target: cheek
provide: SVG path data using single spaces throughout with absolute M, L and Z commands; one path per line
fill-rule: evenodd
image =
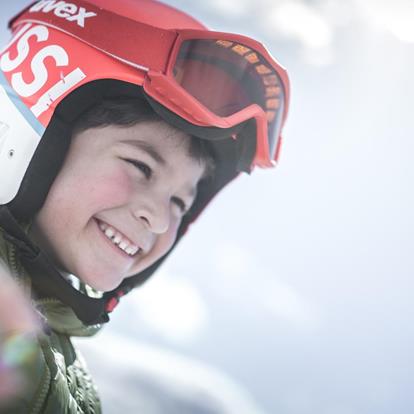
M 79 197 L 82 197 L 82 203 L 90 209 L 104 209 L 119 206 L 127 203 L 134 190 L 134 186 L 130 177 L 123 171 L 105 171 L 100 175 L 96 175 L 80 184 L 79 193 Z
M 96 169 L 94 173 L 84 174 L 83 176 L 75 175 L 71 176 L 59 177 L 52 186 L 44 205 L 35 219 L 36 224 L 41 233 L 50 237 L 62 230 L 60 229 L 73 229 L 73 231 L 86 224 L 92 216 L 103 210 L 117 207 L 127 203 L 131 194 L 134 190 L 133 182 L 129 176 L 122 170 L 114 170 L 100 171 Z
M 176 239 L 177 235 L 177 233 L 181 220 L 179 220 L 175 218 L 174 220 L 173 218 L 170 226 L 167 232 L 160 236 L 159 235 L 158 243 L 157 243 L 161 251 L 160 257 L 161 256 L 162 256 L 168 252 L 174 243 Z

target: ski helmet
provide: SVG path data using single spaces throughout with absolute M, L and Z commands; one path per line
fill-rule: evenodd
M 211 31 L 187 14 L 154 0 L 71 0 L 67 1 L 41 0 L 30 5 L 10 21 L 13 38 L 0 54 L 0 172 L 2 179 L 0 191 L 0 224 L 18 249 L 23 263 L 31 271 L 34 287 L 43 294 L 56 296 L 72 307 L 80 319 L 89 324 L 108 321 L 108 315 L 121 296 L 144 281 L 159 267 L 165 256 L 139 274 L 128 278 L 114 291 L 105 293 L 102 299 L 89 298 L 77 291 L 65 281 L 43 253 L 26 236 L 18 223 L 31 219 L 41 207 L 65 157 L 71 138 L 71 126 L 82 113 L 104 99 L 119 96 L 139 97 L 146 100 L 158 115 L 168 123 L 190 134 L 212 142 L 217 162 L 215 179 L 199 193 L 190 214 L 183 219 L 177 237 L 177 242 L 211 198 L 241 171 L 249 171 L 256 166 L 271 167 L 278 158 L 282 125 L 286 118 L 289 99 L 289 81 L 285 69 L 271 57 L 262 44 L 245 36 Z

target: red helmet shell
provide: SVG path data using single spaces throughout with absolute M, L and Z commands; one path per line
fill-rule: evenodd
M 106 78 L 122 80 L 141 86 L 146 73 L 137 68 L 126 64 L 101 51 L 82 42 L 72 35 L 53 28 L 39 25 L 32 21 L 31 25 L 19 25 L 14 32 L 15 38 L 11 41 L 1 57 L 1 67 L 7 80 L 16 94 L 31 111 L 45 128 L 49 124 L 56 106 L 69 92 L 93 80 Z M 172 7 L 154 0 L 90 0 L 84 3 L 95 6 L 99 9 L 128 18 L 135 21 L 164 29 L 190 29 L 207 30 L 204 26 L 192 17 Z M 49 1 L 39 2 L 40 8 L 44 11 L 51 14 L 54 10 Z M 39 80 L 37 83 L 28 81 L 37 76 Z

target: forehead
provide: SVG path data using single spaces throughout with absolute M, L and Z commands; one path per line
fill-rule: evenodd
M 191 137 L 187 134 L 173 127 L 162 121 L 145 121 L 129 127 L 121 127 L 113 138 L 117 142 L 127 144 L 134 148 L 137 148 L 145 152 L 157 162 L 163 165 L 167 165 L 171 163 L 176 164 L 179 159 L 179 164 L 186 163 L 196 163 L 200 164 L 190 153 L 190 149 Z
M 173 127 L 163 121 L 159 120 L 155 121 L 144 121 L 130 127 L 121 127 L 126 130 L 124 135 L 130 137 L 132 141 L 145 142 L 149 147 L 153 147 L 158 149 L 167 148 L 176 152 L 180 153 L 184 156 L 191 156 L 189 151 L 191 138 L 188 134 Z

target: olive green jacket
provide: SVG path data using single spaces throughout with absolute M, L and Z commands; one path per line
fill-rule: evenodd
M 33 303 L 36 309 L 44 318 L 51 331 L 40 334 L 34 342 L 30 357 L 20 364 L 18 369 L 25 381 L 24 387 L 17 397 L 7 403 L 7 407 L 0 405 L 0 413 L 33 414 L 37 413 L 58 414 L 94 414 L 101 413 L 101 407 L 96 388 L 79 351 L 75 349 L 71 341 L 71 336 L 92 336 L 102 327 L 98 325 L 90 327 L 86 326 L 79 320 L 71 309 L 56 299 L 49 298 L 35 301 Z M 30 278 L 16 258 L 14 246 L 4 240 L 2 231 L 0 228 L 0 257 L 24 291 L 30 294 L 31 287 Z

